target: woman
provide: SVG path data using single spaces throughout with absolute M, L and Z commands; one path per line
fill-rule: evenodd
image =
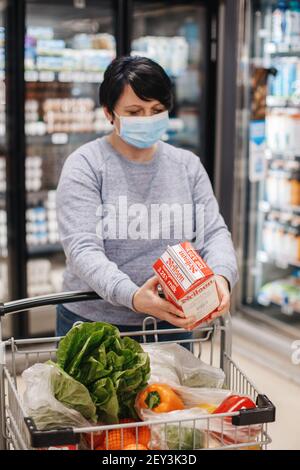
M 139 57 L 123 57 L 114 60 L 106 70 L 100 89 L 100 102 L 107 118 L 114 127 L 110 135 L 97 139 L 82 146 L 68 157 L 62 172 L 57 193 L 57 211 L 60 236 L 66 256 L 66 268 L 64 276 L 64 290 L 96 291 L 103 300 L 75 303 L 57 307 L 57 335 L 65 335 L 75 321 L 105 321 L 118 326 L 122 332 L 140 329 L 144 318 L 149 315 L 158 318 L 160 329 L 174 326 L 187 329 L 194 323 L 194 319 L 186 319 L 181 311 L 169 302 L 159 297 L 157 290 L 158 280 L 153 276 L 152 265 L 169 245 L 174 245 L 184 240 L 190 240 L 215 273 L 220 300 L 217 316 L 228 312 L 230 301 L 230 291 L 237 280 L 236 258 L 230 235 L 222 218 L 207 175 L 198 157 L 189 151 L 176 148 L 160 140 L 168 127 L 168 113 L 172 107 L 171 81 L 162 68 L 150 59 Z M 183 220 L 186 226 L 182 232 Z

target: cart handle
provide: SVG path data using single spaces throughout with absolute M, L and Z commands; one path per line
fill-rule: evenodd
M 8 314 L 12 314 L 43 306 L 54 305 L 64 303 L 69 303 L 81 301 L 87 301 L 101 299 L 101 297 L 96 292 L 90 292 L 73 291 L 69 292 L 57 293 L 54 294 L 39 296 L 11 301 L 4 303 L 0 303 L 0 318 Z
M 54 305 L 65 303 L 69 303 L 82 301 L 99 300 L 103 300 L 97 293 L 92 291 L 88 292 L 76 291 L 57 293 L 21 299 L 4 303 L 0 303 L 0 318 L 8 314 L 12 314 L 43 306 Z M 158 290 L 158 294 L 161 298 L 165 298 L 164 294 L 162 290 L 159 285 Z
M 240 410 L 238 415 L 232 417 L 232 424 L 238 426 L 244 426 L 258 424 L 263 424 L 268 423 L 275 422 L 276 410 L 275 406 L 269 399 L 266 395 L 258 394 L 256 402 L 257 408 L 245 409 Z

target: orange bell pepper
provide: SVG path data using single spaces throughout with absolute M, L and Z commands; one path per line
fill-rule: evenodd
M 169 385 L 157 383 L 158 384 L 152 384 L 146 387 L 138 396 L 137 405 L 139 409 L 150 409 L 157 413 L 164 413 L 177 410 L 184 410 L 184 404 L 182 400 Z

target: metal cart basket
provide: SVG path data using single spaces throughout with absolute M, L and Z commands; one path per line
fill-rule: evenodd
M 275 422 L 275 407 L 265 395 L 259 393 L 255 387 L 231 358 L 231 348 L 232 340 L 230 314 L 218 319 L 213 323 L 198 330 L 192 339 L 176 340 L 180 344 L 188 343 L 190 350 L 199 357 L 202 344 L 209 345 L 210 362 L 222 368 L 225 374 L 225 386 L 238 393 L 249 395 L 256 403 L 256 408 L 221 414 L 210 414 L 206 413 L 194 419 L 189 418 L 174 422 L 174 418 L 169 419 L 104 426 L 79 427 L 45 430 L 38 430 L 36 424 L 25 412 L 19 387 L 18 374 L 33 364 L 55 358 L 59 337 L 17 340 L 13 338 L 2 340 L 2 319 L 7 315 L 19 313 L 33 308 L 71 302 L 94 300 L 99 298 L 96 293 L 86 292 L 69 292 L 19 300 L 0 304 L 0 397 L 1 401 L 0 416 L 1 425 L 0 440 L 0 448 L 9 450 L 46 449 L 73 445 L 75 449 L 80 448 L 84 440 L 86 448 L 94 449 L 94 443 L 100 432 L 104 432 L 104 442 L 108 443 L 109 431 L 118 429 L 121 436 L 120 448 L 123 448 L 124 434 L 127 428 L 134 429 L 137 444 L 139 436 L 146 424 L 151 436 L 149 448 L 153 450 L 152 436 L 159 432 L 168 442 L 168 433 L 171 425 L 178 428 L 178 442 L 176 449 L 184 449 L 181 430 L 188 425 L 193 435 L 191 449 L 266 449 L 271 440 L 267 430 L 267 423 Z M 160 334 L 168 335 L 170 343 L 173 335 L 184 331 L 177 328 L 166 330 L 159 330 L 155 319 L 148 317 L 143 323 L 143 330 L 127 333 L 121 333 L 121 336 L 141 337 L 144 343 L 156 343 L 159 339 Z M 197 444 L 196 433 L 200 428 L 203 437 L 201 445 Z M 230 437 L 225 433 L 228 425 L 232 427 Z M 219 432 L 215 433 L 217 419 Z M 84 438 L 88 435 L 89 439 Z

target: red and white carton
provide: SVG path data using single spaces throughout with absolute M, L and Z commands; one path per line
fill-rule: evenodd
M 184 312 L 187 318 L 193 316 L 196 318 L 196 323 L 193 328 L 201 323 L 209 321 L 211 316 L 216 310 L 220 303 L 217 290 L 213 271 L 207 265 L 192 246 L 190 242 L 183 242 L 174 246 L 169 246 L 163 255 L 154 263 L 153 268 L 155 273 L 159 279 L 166 298 Z

